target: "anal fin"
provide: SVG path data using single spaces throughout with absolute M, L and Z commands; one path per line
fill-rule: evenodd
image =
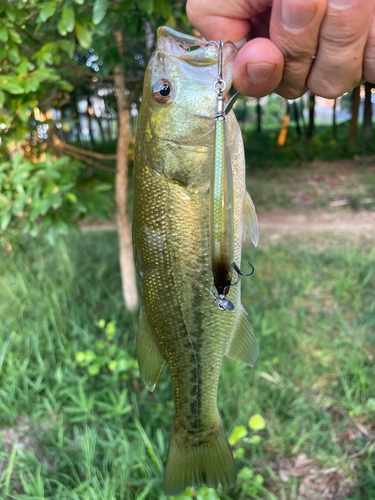
M 246 232 L 248 233 L 255 247 L 259 244 L 259 238 L 257 217 L 254 204 L 247 190 L 243 202 L 243 219 L 244 223 L 243 232 L 243 239 L 245 239 Z
M 237 361 L 242 362 L 249 366 L 253 367 L 257 359 L 259 350 L 258 343 L 254 335 L 251 325 L 247 319 L 245 310 L 242 307 L 236 329 L 227 353 L 226 356 Z
M 148 323 L 144 309 L 141 307 L 139 326 L 137 336 L 137 353 L 139 369 L 141 377 L 147 388 L 151 391 L 153 391 L 156 385 L 159 376 L 165 363 L 165 360 L 160 351 L 153 337 L 153 333 Z

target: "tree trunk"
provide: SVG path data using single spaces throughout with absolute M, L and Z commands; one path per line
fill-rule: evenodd
M 311 138 L 314 132 L 315 126 L 315 95 L 310 90 L 309 95 L 309 121 L 307 129 L 307 138 Z
M 337 129 L 336 124 L 336 115 L 337 99 L 334 99 L 333 112 L 333 120 L 332 124 L 333 128 L 333 137 L 336 138 Z
M 293 107 L 294 118 L 296 125 L 296 129 L 298 137 L 301 137 L 301 129 L 299 121 L 299 115 L 297 106 L 297 102 L 294 100 L 292 105 Z
M 138 293 L 136 283 L 136 279 L 132 248 L 131 227 L 127 211 L 128 158 L 129 134 L 129 111 L 126 106 L 125 87 L 125 76 L 120 63 L 115 67 L 114 74 L 114 79 L 116 90 L 116 96 L 118 116 L 118 132 L 115 189 L 116 213 L 119 241 L 120 263 L 122 282 L 122 288 L 125 305 L 129 310 L 134 310 L 138 302 Z M 120 56 L 122 56 L 122 49 L 123 39 L 121 31 L 118 31 L 114 34 L 116 39 Z
M 363 135 L 364 139 L 366 140 L 372 137 L 372 111 L 371 92 L 373 85 L 367 81 L 365 84 L 365 97 L 364 112 Z
M 299 99 L 300 107 L 299 109 L 300 113 L 301 120 L 302 122 L 303 133 L 305 136 L 307 132 L 306 130 L 306 126 L 304 114 L 304 103 L 303 96 Z
M 348 137 L 348 141 L 351 142 L 356 138 L 358 126 L 358 116 L 360 100 L 360 87 L 359 86 L 355 88 L 354 88 L 352 92 L 352 115 L 350 124 L 350 128 Z
M 257 129 L 258 133 L 261 133 L 261 110 L 260 99 L 257 99 Z

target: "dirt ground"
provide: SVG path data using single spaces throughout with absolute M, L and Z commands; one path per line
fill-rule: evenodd
M 281 208 L 268 211 L 261 211 L 257 213 L 259 229 L 260 232 L 270 236 L 273 233 L 279 233 L 283 234 L 288 233 L 293 234 L 321 232 L 347 233 L 348 236 L 362 234 L 369 237 L 375 237 L 375 212 L 364 211 L 356 212 L 348 210 L 340 210 L 330 211 L 326 209 L 318 209 L 308 212 L 293 211 Z M 81 225 L 82 232 L 97 231 L 111 231 L 116 230 L 116 223 L 109 221 L 105 221 L 89 224 L 85 223 Z

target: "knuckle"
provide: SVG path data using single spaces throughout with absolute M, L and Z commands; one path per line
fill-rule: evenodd
M 339 60 L 337 64 L 332 64 L 328 69 L 328 65 L 323 69 L 314 67 L 307 81 L 307 86 L 312 92 L 321 97 L 328 99 L 335 99 L 348 92 L 360 84 L 362 77 L 362 67 L 346 67 L 344 74 Z
M 354 87 L 348 86 L 344 86 L 339 84 L 328 86 L 324 83 L 320 82 L 316 83 L 312 82 L 308 84 L 308 88 L 316 95 L 323 98 L 328 99 L 335 99 L 339 97 L 345 93 L 350 91 Z
M 284 57 L 285 61 L 291 62 L 296 61 L 311 59 L 315 54 L 316 48 L 316 44 L 314 40 L 307 40 L 304 42 L 298 38 L 292 37 L 277 36 L 272 40 L 282 53 Z
M 305 92 L 306 91 L 306 87 L 296 88 L 286 87 L 285 85 L 281 85 L 276 90 L 277 94 L 284 98 L 289 100 L 293 100 L 298 98 L 302 96 Z

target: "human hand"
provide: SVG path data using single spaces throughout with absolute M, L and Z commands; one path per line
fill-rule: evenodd
M 322 97 L 335 98 L 345 93 L 364 81 L 375 83 L 375 0 L 188 0 L 186 10 L 190 21 L 207 40 L 216 40 L 220 38 L 237 42 L 249 34 L 251 39 L 240 50 L 236 58 L 233 71 L 233 85 L 241 94 L 262 97 L 274 91 L 288 99 L 294 99 L 304 94 L 307 89 Z

